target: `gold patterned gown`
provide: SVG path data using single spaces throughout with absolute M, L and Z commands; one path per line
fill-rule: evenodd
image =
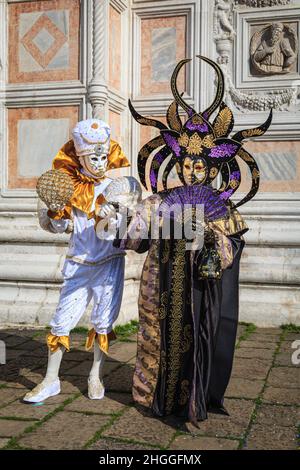
M 197 421 L 206 419 L 208 410 L 224 413 L 223 398 L 230 377 L 238 318 L 238 283 L 239 261 L 244 242 L 241 237 L 247 228 L 238 211 L 228 205 L 229 217 L 212 222 L 210 228 L 214 231 L 217 249 L 222 261 L 223 274 L 221 279 L 198 280 L 196 259 L 199 259 L 199 252 L 187 251 L 184 239 L 167 239 L 144 237 L 145 231 L 149 229 L 149 220 L 145 220 L 153 204 L 159 204 L 162 196 L 158 193 L 144 200 L 143 205 L 145 210 L 132 218 L 128 226 L 126 237 L 116 243 L 126 249 L 132 249 L 141 253 L 149 250 L 142 271 L 138 304 L 139 310 L 139 323 L 137 355 L 133 380 L 133 397 L 136 403 L 151 409 L 156 416 L 174 414 L 185 418 L 197 425 Z M 141 234 L 140 238 L 136 236 L 137 229 Z

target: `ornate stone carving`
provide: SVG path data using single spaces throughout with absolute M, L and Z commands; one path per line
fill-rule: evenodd
M 232 19 L 233 5 L 232 0 L 215 0 L 214 21 L 214 32 L 216 40 L 232 39 L 235 34 L 232 24 Z
M 242 5 L 252 7 L 264 7 L 274 5 L 286 4 L 290 1 L 273 1 L 237 1 L 231 0 L 221 3 L 217 0 L 215 0 L 215 10 L 214 17 L 215 21 L 214 34 L 214 38 L 218 55 L 217 60 L 221 65 L 226 79 L 226 99 L 230 101 L 242 112 L 246 110 L 257 111 L 264 111 L 272 108 L 282 110 L 287 110 L 291 105 L 296 104 L 297 100 L 298 88 L 297 86 L 276 90 L 272 90 L 261 92 L 242 92 L 236 89 L 231 76 L 229 65 L 232 48 L 232 44 L 235 34 L 232 24 L 234 8 Z M 222 21 L 221 6 L 226 4 L 225 14 L 228 21 L 231 25 L 231 29 L 224 25 L 227 21 Z
M 285 74 L 289 73 L 292 66 L 295 62 L 297 58 L 298 44 L 298 39 L 294 30 L 289 25 L 278 22 L 273 22 L 255 32 L 252 36 L 250 43 L 251 71 L 252 75 L 264 75 Z
M 217 61 L 221 64 L 228 64 L 232 46 L 232 42 L 235 35 L 236 34 L 232 25 L 233 14 L 233 10 L 234 6 L 232 0 L 215 0 L 214 21 L 214 37 L 216 44 L 218 55 Z
M 271 108 L 282 110 L 287 110 L 292 105 L 296 104 L 298 90 L 297 86 L 292 87 L 279 90 L 269 91 L 265 92 L 262 94 L 251 92 L 242 92 L 236 89 L 229 73 L 226 69 L 225 74 L 227 85 L 226 87 L 228 95 L 236 107 L 238 109 L 242 111 L 248 110 L 255 111 L 265 111 Z
M 235 4 L 241 6 L 246 6 L 255 8 L 259 8 L 276 6 L 285 5 L 289 4 L 291 0 L 235 0 Z

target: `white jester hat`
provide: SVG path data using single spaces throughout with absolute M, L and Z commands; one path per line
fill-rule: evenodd
M 110 136 L 111 130 L 108 124 L 101 120 L 97 119 L 89 119 L 78 122 L 76 126 L 72 131 L 72 135 L 77 156 L 83 156 L 90 155 L 96 153 L 99 149 L 99 147 L 107 148 L 108 152 L 110 145 Z

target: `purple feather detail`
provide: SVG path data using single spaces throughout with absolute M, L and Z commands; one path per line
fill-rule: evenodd
M 167 145 L 175 154 L 178 158 L 180 155 L 180 150 L 181 152 L 180 146 L 176 138 L 173 136 L 167 133 L 164 133 L 164 139 Z
M 241 173 L 239 171 L 235 171 L 231 173 L 230 177 L 230 181 L 233 180 L 240 180 Z
M 228 143 L 224 143 L 212 148 L 210 152 L 210 157 L 213 158 L 221 158 L 233 156 L 236 152 L 238 148 L 238 146 L 234 144 Z
M 178 206 L 182 208 L 186 205 L 204 205 L 204 215 L 207 220 L 215 220 L 224 217 L 228 214 L 226 205 L 220 196 L 211 187 L 198 185 L 193 185 L 191 186 L 184 186 L 176 188 L 170 191 L 164 199 L 160 207 L 163 214 L 165 209 L 167 215 L 169 207 Z
M 197 131 L 203 133 L 208 133 L 209 131 L 208 125 L 204 122 L 200 124 L 201 123 L 193 123 L 191 119 L 186 125 L 186 128 L 190 130 L 191 131 Z
M 155 187 L 157 182 L 157 179 L 154 171 L 153 168 L 150 172 L 150 182 L 152 187 Z
M 164 160 L 165 157 L 164 156 L 161 152 L 157 152 L 154 158 L 155 162 L 156 161 L 160 164 L 162 164 Z
M 230 198 L 234 191 L 233 189 L 229 189 L 228 191 L 225 191 L 220 194 L 220 198 L 223 200 L 226 200 Z
M 209 119 L 207 118 L 209 117 L 207 112 L 204 112 L 202 115 L 205 120 Z

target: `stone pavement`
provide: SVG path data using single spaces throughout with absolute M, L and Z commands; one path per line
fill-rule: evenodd
M 231 381 L 227 390 L 225 405 L 230 413 L 230 417 L 210 414 L 209 419 L 201 424 L 199 429 L 173 419 L 156 419 L 133 405 L 130 391 L 136 350 L 135 334 L 114 343 L 111 348 L 111 354 L 105 366 L 105 385 L 108 392 L 102 401 L 90 401 L 86 394 L 86 381 L 92 358 L 91 354 L 84 351 L 85 332 L 72 334 L 72 352 L 65 354 L 61 372 L 62 380 L 62 394 L 47 400 L 44 404 L 37 406 L 22 403 L 22 398 L 27 390 L 33 388 L 43 377 L 46 363 L 45 330 L 0 330 L 0 339 L 7 344 L 7 365 L 0 365 L 0 449 L 95 449 L 99 450 L 152 449 L 202 450 L 209 449 L 296 449 L 300 410 L 299 402 L 300 382 L 300 366 L 293 366 L 291 360 L 293 340 L 300 339 L 300 334 L 292 329 L 257 329 L 252 325 L 240 325 L 236 352 Z

